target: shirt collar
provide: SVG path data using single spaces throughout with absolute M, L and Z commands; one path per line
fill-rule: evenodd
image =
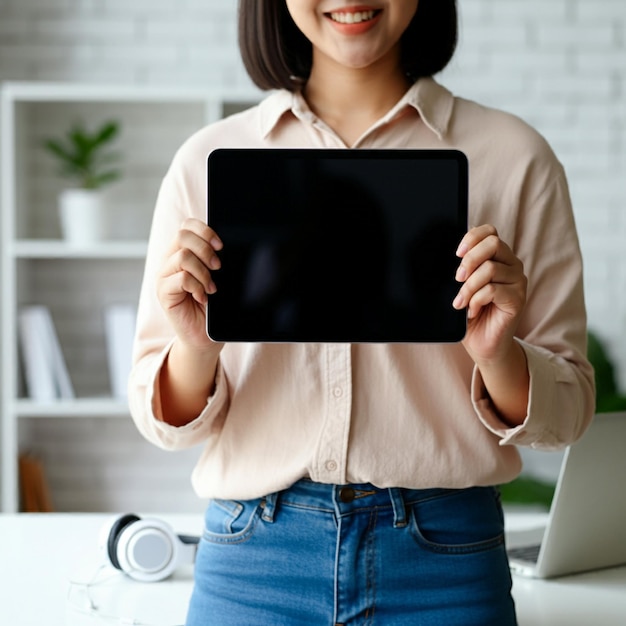
M 412 85 L 403 97 L 389 112 L 382 121 L 388 121 L 392 119 L 407 106 L 414 108 L 418 113 L 426 125 L 441 141 L 448 131 L 454 103 L 454 96 L 444 87 L 431 78 L 422 78 Z M 285 90 L 275 92 L 260 103 L 260 126 L 262 138 L 266 138 L 275 128 L 283 116 L 290 111 L 299 119 L 306 122 L 311 122 L 316 118 L 299 92 L 292 93 Z
M 401 101 L 415 108 L 426 125 L 442 141 L 449 129 L 455 98 L 451 92 L 431 78 L 424 78 L 419 80 L 410 88 Z
M 264 139 L 272 132 L 284 114 L 293 109 L 294 103 L 294 94 L 286 90 L 280 90 L 274 92 L 259 103 L 259 113 L 261 136 Z

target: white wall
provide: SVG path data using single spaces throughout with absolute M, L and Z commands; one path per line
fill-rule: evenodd
M 458 94 L 517 113 L 538 128 L 552 144 L 568 172 L 585 262 L 586 291 L 590 325 L 609 345 L 610 353 L 618 361 L 621 386 L 626 389 L 626 233 L 626 1 L 616 0 L 459 0 L 461 19 L 461 42 L 456 59 L 439 79 Z M 243 87 L 249 83 L 238 57 L 236 42 L 236 0 L 0 0 L 0 80 L 41 80 L 133 84 Z M 125 441 L 130 434 L 117 426 L 106 429 L 107 436 Z M 43 423 L 38 428 L 42 437 L 64 438 L 58 428 L 53 435 Z M 186 455 L 179 471 L 187 472 L 191 456 Z M 85 426 L 83 443 L 90 440 L 90 426 Z M 153 452 L 140 448 L 147 460 Z

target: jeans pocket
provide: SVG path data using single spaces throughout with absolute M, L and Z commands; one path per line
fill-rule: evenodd
M 469 554 L 504 547 L 504 520 L 498 490 L 492 487 L 473 487 L 473 488 L 454 490 L 443 490 L 440 495 L 415 503 L 411 508 L 411 529 L 417 543 L 424 549 L 441 554 Z
M 263 500 L 259 499 L 244 501 L 213 499 L 209 503 L 205 513 L 205 524 L 202 539 L 214 543 L 239 543 L 250 538 L 262 513 Z

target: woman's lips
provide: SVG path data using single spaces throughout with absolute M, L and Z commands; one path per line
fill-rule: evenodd
M 351 7 L 349 8 L 329 12 L 325 14 L 335 28 L 340 32 L 347 34 L 360 34 L 369 30 L 377 23 L 383 11 L 366 7 Z

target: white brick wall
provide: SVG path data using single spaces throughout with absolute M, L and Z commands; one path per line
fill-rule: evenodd
M 619 366 L 621 387 L 626 390 L 626 117 L 626 1 L 620 0 L 458 0 L 461 14 L 461 42 L 456 58 L 440 79 L 456 93 L 516 113 L 538 128 L 549 140 L 568 171 L 585 261 L 586 289 L 590 326 L 604 338 Z M 242 87 L 249 85 L 236 50 L 236 0 L 0 0 L 0 80 L 40 80 L 140 84 Z
M 152 0 L 1 0 L 0 5 L 0 80 L 36 79 L 87 82 L 181 84 L 220 84 L 230 88 L 250 84 L 238 58 L 236 46 L 236 0 L 230 0 Z

